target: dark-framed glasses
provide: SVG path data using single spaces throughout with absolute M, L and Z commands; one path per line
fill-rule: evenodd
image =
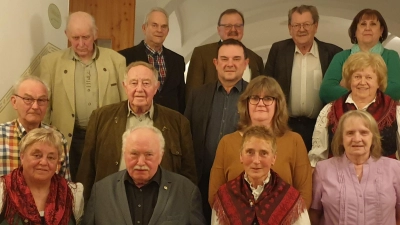
M 47 104 L 48 104 L 49 100 L 50 99 L 45 98 L 41 98 L 37 99 L 29 97 L 23 97 L 16 94 L 13 95 L 20 98 L 21 98 L 25 104 L 29 105 L 33 105 L 35 101 L 36 101 L 39 106 L 43 106 Z
M 253 95 L 248 98 L 250 104 L 255 105 L 257 105 L 261 99 L 262 99 L 263 104 L 267 106 L 272 105 L 275 100 L 275 98 L 270 96 L 266 96 L 262 98 L 258 96 L 257 95 Z
M 229 30 L 230 30 L 234 27 L 236 29 L 242 29 L 244 26 L 244 24 L 219 24 L 220 27 L 224 27 L 224 29 Z
M 313 23 L 304 23 L 302 24 L 295 24 L 291 25 L 292 28 L 296 30 L 302 29 L 300 28 L 302 27 L 307 30 L 313 25 L 315 24 Z

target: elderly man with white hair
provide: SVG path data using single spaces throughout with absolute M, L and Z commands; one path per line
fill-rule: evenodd
M 75 12 L 70 15 L 67 22 L 65 33 L 72 47 L 51 53 L 42 58 L 40 66 L 40 75 L 43 80 L 50 85 L 51 97 L 45 121 L 57 127 L 66 136 L 71 147 L 71 171 L 72 179 L 75 180 L 76 174 L 79 164 L 83 148 L 88 121 L 92 111 L 100 107 L 126 99 L 122 86 L 122 82 L 126 65 L 124 57 L 110 49 L 99 47 L 94 43 L 97 38 L 97 29 L 94 18 L 89 14 L 85 12 Z
M 206 224 L 202 211 L 201 197 L 198 188 L 188 179 L 178 174 L 167 171 L 160 166 L 163 157 L 165 142 L 162 134 L 160 130 L 150 125 L 140 125 L 129 129 L 122 135 L 122 145 L 123 157 L 126 165 L 126 169 L 111 175 L 94 184 L 89 202 L 85 211 L 83 224 L 159 224 Z

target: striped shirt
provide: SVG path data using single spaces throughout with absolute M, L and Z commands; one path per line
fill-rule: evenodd
M 19 123 L 17 119 L 6 123 L 0 124 L 0 176 L 7 175 L 13 170 L 21 166 L 19 146 L 20 141 L 27 133 L 24 127 Z M 57 167 L 61 169 L 57 172 L 70 182 L 71 179 L 69 167 L 69 151 L 67 145 L 67 141 L 61 133 L 62 137 L 62 142 L 64 147 L 64 151 L 61 157 L 61 161 Z M 48 129 L 56 129 L 43 123 L 39 126 Z

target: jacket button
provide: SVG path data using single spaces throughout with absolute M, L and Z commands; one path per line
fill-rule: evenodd
M 70 133 L 67 135 L 70 137 L 72 137 L 72 134 Z
M 72 117 L 74 117 L 74 114 L 72 114 Z
M 65 74 L 69 71 L 66 70 L 64 70 L 64 74 Z
M 103 68 L 103 71 L 107 71 L 107 69 L 105 68 Z

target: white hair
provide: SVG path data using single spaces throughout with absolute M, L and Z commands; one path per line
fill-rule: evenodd
M 123 153 L 125 151 L 126 141 L 130 134 L 132 134 L 134 131 L 142 129 L 146 129 L 150 130 L 154 132 L 158 138 L 159 143 L 160 147 L 160 153 L 162 153 L 164 152 L 165 144 L 165 140 L 160 130 L 157 128 L 153 126 L 149 125 L 140 125 L 138 126 L 132 127 L 127 129 L 122 136 L 122 149 Z

